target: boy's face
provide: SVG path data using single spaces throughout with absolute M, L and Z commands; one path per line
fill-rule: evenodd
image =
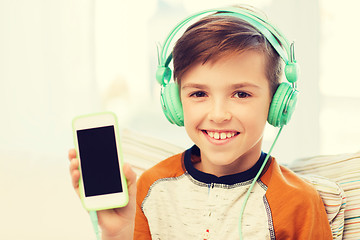
M 184 114 L 184 125 L 189 136 L 200 149 L 201 155 L 201 162 L 195 164 L 196 169 L 219 176 L 242 172 L 252 167 L 260 157 L 262 137 L 268 114 L 269 107 L 271 100 L 269 84 L 265 74 L 265 57 L 260 53 L 253 51 L 246 51 L 242 53 L 223 58 L 214 63 L 197 64 L 188 70 L 181 80 L 180 91 Z

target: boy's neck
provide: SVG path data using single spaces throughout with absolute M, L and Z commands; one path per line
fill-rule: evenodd
M 227 165 L 214 165 L 211 161 L 207 161 L 207 158 L 201 154 L 201 149 L 200 152 L 200 156 L 199 161 L 193 162 L 194 167 L 198 170 L 207 173 L 220 177 L 239 173 L 244 172 L 248 170 L 256 164 L 259 159 L 261 155 L 261 151 L 262 141 L 259 141 L 256 145 L 244 154 L 239 157 Z

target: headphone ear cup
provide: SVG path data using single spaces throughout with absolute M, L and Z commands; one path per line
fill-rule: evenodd
M 268 117 L 268 122 L 273 126 L 277 127 L 281 127 L 285 125 L 289 122 L 294 111 L 297 100 L 297 91 L 293 88 L 291 84 L 285 82 L 280 84 L 276 92 L 275 93 L 270 106 Z
M 183 110 L 180 98 L 178 84 L 174 83 L 169 83 L 164 87 L 161 95 L 162 107 L 164 113 L 166 117 L 170 122 L 179 126 L 184 126 L 184 123 Z

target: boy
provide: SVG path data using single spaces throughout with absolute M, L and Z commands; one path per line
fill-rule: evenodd
M 239 239 L 238 223 L 242 222 L 240 238 L 251 239 L 333 239 L 323 203 L 315 189 L 285 168 L 278 165 L 275 159 L 270 157 L 252 190 L 242 218 L 240 219 L 241 208 L 250 185 L 264 162 L 267 154 L 261 151 L 263 134 L 273 96 L 279 85 L 282 68 L 280 56 L 258 30 L 246 21 L 235 16 L 220 14 L 214 14 L 203 18 L 189 27 L 177 42 L 172 52 L 174 64 L 174 78 L 179 87 L 185 129 L 195 145 L 191 148 L 158 164 L 144 173 L 138 180 L 135 205 L 135 175 L 127 165 L 124 170 L 129 182 L 130 204 L 124 208 L 98 212 L 99 223 L 103 231 L 103 239 L 131 239 L 134 231 L 134 239 Z M 78 164 L 73 149 L 69 155 L 71 162 L 70 166 L 74 187 L 78 188 Z

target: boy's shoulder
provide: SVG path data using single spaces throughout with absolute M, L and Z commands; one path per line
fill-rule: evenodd
M 319 194 L 315 187 L 309 182 L 303 178 L 298 175 L 288 168 L 277 163 L 276 159 L 273 159 L 272 163 L 269 167 L 268 171 L 261 177 L 261 181 L 268 187 L 266 194 L 268 198 L 276 199 L 280 201 L 284 200 L 285 201 L 292 199 L 295 201 L 299 201 L 299 205 L 307 202 L 311 205 L 311 202 L 317 202 L 321 199 Z
M 305 239 L 315 239 L 315 237 L 308 236 L 312 229 L 317 229 L 316 233 L 312 232 L 317 235 L 316 239 L 331 239 L 331 231 L 327 217 L 326 210 L 320 195 L 316 188 L 309 182 L 305 180 L 286 167 L 280 165 L 273 159 L 267 172 L 262 176 L 261 181 L 268 187 L 265 196 L 267 202 L 271 209 L 271 213 L 273 218 L 273 223 L 274 227 L 279 233 L 284 232 L 291 232 L 297 234 L 301 233 L 303 235 L 298 238 Z

